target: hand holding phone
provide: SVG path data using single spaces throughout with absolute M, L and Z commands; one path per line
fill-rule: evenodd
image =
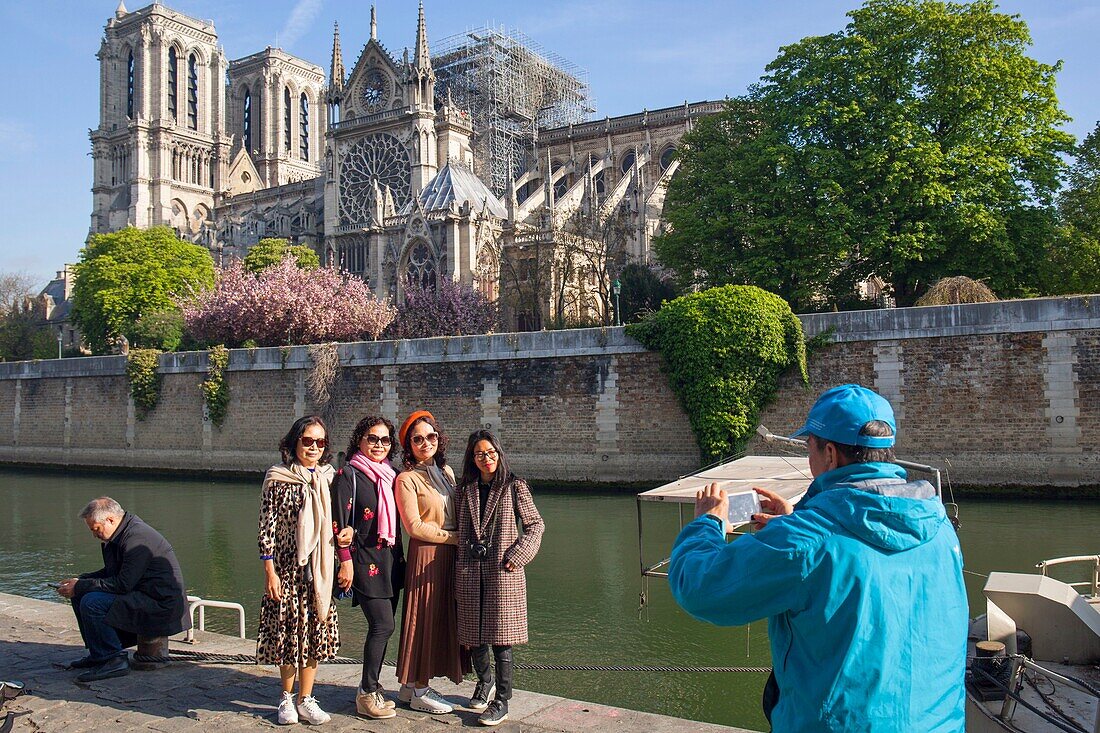
M 761 506 L 758 494 L 754 490 L 743 492 L 727 494 L 728 504 L 727 520 L 731 528 L 748 523 L 752 520 L 752 516 L 761 512 Z

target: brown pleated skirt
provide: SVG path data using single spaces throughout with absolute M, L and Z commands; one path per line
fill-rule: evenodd
M 446 677 L 457 683 L 461 682 L 464 672 L 470 669 L 469 663 L 458 642 L 454 566 L 456 546 L 427 543 L 412 539 L 409 544 L 405 581 L 405 592 L 397 670 L 397 677 L 401 683 L 406 684 L 429 681 L 437 677 Z

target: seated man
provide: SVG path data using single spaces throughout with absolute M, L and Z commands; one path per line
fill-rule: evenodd
M 136 645 L 139 637 L 163 637 L 177 634 L 191 627 L 182 575 L 174 551 L 165 538 L 135 515 L 124 511 L 116 501 L 108 497 L 101 497 L 91 501 L 80 513 L 94 536 L 103 542 L 104 567 L 100 570 L 63 581 L 57 590 L 60 595 L 71 599 L 81 634 L 89 654 L 71 664 L 71 668 L 88 668 L 76 679 L 85 682 L 126 675 L 130 668 L 125 648 Z

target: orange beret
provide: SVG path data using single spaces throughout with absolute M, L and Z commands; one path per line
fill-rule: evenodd
M 405 444 L 405 439 L 407 432 L 415 422 L 423 418 L 428 418 L 434 421 L 434 416 L 428 410 L 417 410 L 410 414 L 402 424 L 398 434 L 399 442 L 402 446 Z

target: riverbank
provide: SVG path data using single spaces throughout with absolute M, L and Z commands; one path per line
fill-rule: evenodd
M 151 730 L 166 733 L 213 730 L 239 731 L 266 729 L 274 726 L 278 679 L 273 669 L 249 664 L 233 665 L 177 661 L 159 670 L 83 685 L 73 682 L 77 672 L 61 669 L 67 661 L 83 655 L 83 648 L 70 606 L 0 593 L 0 659 L 4 659 L 3 677 L 25 682 L 28 693 L 8 703 L 4 710 L 16 713 L 13 731 L 110 731 Z M 743 729 L 686 720 L 518 690 L 510 704 L 510 718 L 497 730 L 578 732 L 591 730 L 720 733 L 751 733 Z M 361 730 L 412 733 L 440 730 L 439 724 L 478 728 L 476 712 L 458 709 L 454 715 L 432 716 L 398 705 L 398 718 L 386 721 L 372 721 L 355 716 L 353 696 L 361 668 L 356 664 L 324 664 L 317 675 L 316 697 L 334 719 L 323 728 L 332 731 Z M 220 654 L 254 654 L 255 642 L 198 631 L 196 645 L 173 642 L 171 647 Z M 472 681 L 457 686 L 445 681 L 434 686 L 454 704 L 464 703 L 473 689 Z M 393 667 L 384 667 L 382 681 L 394 699 L 397 687 Z

